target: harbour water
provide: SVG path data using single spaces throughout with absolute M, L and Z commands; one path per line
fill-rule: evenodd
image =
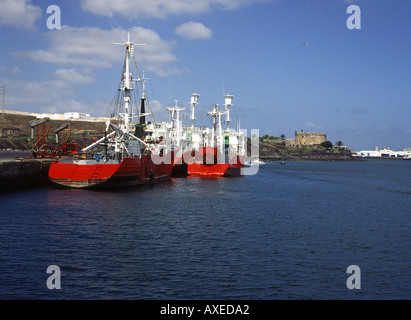
M 111 192 L 63 189 L 48 187 L 0 194 L 0 299 L 274 299 L 411 299 L 411 161 L 372 160 L 358 162 L 273 162 L 260 166 L 258 174 L 239 178 L 179 178 L 148 188 L 137 188 Z M 61 289 L 50 290 L 46 283 L 50 275 L 46 271 L 49 265 L 59 266 Z M 350 265 L 359 266 L 361 289 L 347 289 L 347 279 L 352 275 L 346 272 Z

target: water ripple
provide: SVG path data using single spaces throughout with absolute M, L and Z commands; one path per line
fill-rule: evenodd
M 0 216 L 0 297 L 6 299 L 328 299 L 410 299 L 411 262 L 409 241 L 410 225 L 409 203 L 411 173 L 410 162 L 387 162 L 373 163 L 349 163 L 317 162 L 277 164 L 273 163 L 261 167 L 258 175 L 232 179 L 179 178 L 149 189 L 135 189 L 112 192 L 54 189 L 44 188 L 0 195 L 3 209 Z M 47 265 L 59 264 L 62 274 L 62 291 L 46 289 Z M 360 266 L 363 276 L 362 291 L 347 290 L 347 267 L 353 264 Z

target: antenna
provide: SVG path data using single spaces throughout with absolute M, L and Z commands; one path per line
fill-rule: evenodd
M 124 41 L 122 42 L 126 42 L 126 41 L 122 36 L 117 30 L 118 29 L 115 29 L 109 22 L 109 24 L 112 28 L 119 36 L 121 39 L 122 40 Z
M 2 115 L 4 116 L 5 99 L 5 87 L 4 85 L 0 88 L 2 88 Z
M 128 31 L 128 39 L 127 41 L 123 39 L 119 33 L 115 30 L 120 36 L 123 41 L 124 42 L 120 43 L 113 42 L 113 44 L 120 45 L 124 45 L 128 46 L 126 45 L 139 46 L 145 46 L 148 44 L 137 44 L 133 42 L 130 41 L 130 28 Z

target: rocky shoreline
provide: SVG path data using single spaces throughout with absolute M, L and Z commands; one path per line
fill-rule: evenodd
M 320 149 L 312 149 L 306 148 L 302 149 L 290 148 L 280 145 L 276 145 L 260 142 L 259 149 L 259 159 L 263 161 L 279 161 L 283 159 L 290 161 L 349 161 L 356 160 L 349 150 L 339 150 L 334 148 L 330 150 Z M 17 153 L 26 154 L 30 155 L 31 147 L 32 143 L 27 138 L 23 139 L 11 138 L 3 138 L 0 142 L 0 158 L 10 158 L 10 155 Z M 82 138 L 73 139 L 81 146 L 91 144 L 95 138 Z M 250 152 L 251 146 L 249 143 L 247 151 Z
M 354 160 L 349 150 L 341 150 L 337 148 L 311 148 L 307 146 L 303 148 L 298 148 L 286 147 L 284 140 L 278 139 L 276 140 L 259 138 L 259 156 L 261 161 L 277 161 L 283 159 L 290 161 L 347 161 Z M 16 152 L 17 151 L 30 151 L 33 143 L 30 138 L 31 132 L 29 121 L 35 119 L 35 116 L 30 116 L 14 114 L 2 114 L 0 118 L 0 151 Z M 104 122 L 76 121 L 69 121 L 71 126 L 71 141 L 76 143 L 80 146 L 88 145 L 97 139 L 103 136 L 105 128 Z M 66 122 L 61 120 L 52 120 L 50 125 L 54 128 Z M 247 149 L 249 153 L 251 149 L 250 138 Z
M 288 148 L 280 144 L 278 145 L 260 142 L 259 149 L 259 159 L 263 161 L 279 161 L 282 159 L 289 161 L 351 161 L 356 159 L 351 155 L 351 151 L 334 149 L 329 150 L 321 149 L 315 149 L 303 148 L 305 149 Z M 31 142 L 27 139 L 22 139 L 10 138 L 6 139 L 2 138 L 0 142 L 0 154 L 6 155 L 18 152 L 24 154 L 29 154 L 31 150 Z M 92 143 L 94 138 L 77 138 L 76 141 L 80 146 Z M 251 147 L 249 143 L 248 150 L 250 153 Z
M 260 141 L 259 148 L 259 158 L 263 161 L 279 161 L 283 159 L 289 161 L 350 161 L 355 160 L 352 155 L 350 150 L 343 150 L 336 148 L 329 149 L 323 148 L 312 148 L 308 147 L 302 148 L 298 148 L 286 147 L 284 142 L 280 140 L 276 140 L 274 141 Z M 250 150 L 249 146 L 248 150 Z

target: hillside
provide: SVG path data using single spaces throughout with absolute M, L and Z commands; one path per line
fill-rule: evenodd
M 284 141 L 279 139 L 275 140 L 271 139 L 260 139 L 259 151 L 260 159 L 264 161 L 275 161 L 284 158 L 288 160 L 317 160 L 340 161 L 352 160 L 351 152 L 348 150 L 340 150 L 335 148 L 329 149 L 322 148 L 318 149 L 304 148 L 296 148 L 286 147 Z M 0 150 L 31 150 L 32 146 L 32 141 L 30 140 L 31 132 L 31 127 L 29 121 L 36 119 L 34 116 L 8 113 L 0 114 Z M 50 133 L 51 141 L 55 129 L 62 124 L 69 122 L 71 129 L 71 142 L 76 142 L 81 146 L 89 144 L 97 138 L 101 138 L 104 134 L 105 126 L 105 122 L 88 121 L 50 120 L 51 128 Z M 251 149 L 250 144 L 248 146 L 248 153 Z
M 259 150 L 260 160 L 267 161 L 276 161 L 283 159 L 294 161 L 310 160 L 333 161 L 348 161 L 353 159 L 350 150 L 341 150 L 337 148 L 328 149 L 324 148 L 313 149 L 308 146 L 303 148 L 286 147 L 284 141 L 282 140 L 260 139 Z
M 31 133 L 31 124 L 28 122 L 37 118 L 35 116 L 15 114 L 11 113 L 6 113 L 4 114 L 0 114 L 0 149 L 26 150 L 30 150 L 32 146 L 32 141 L 30 141 Z M 50 120 L 51 128 L 48 135 L 53 139 L 54 129 L 65 123 L 70 123 L 71 133 L 71 141 L 76 142 L 80 145 L 87 145 L 96 138 L 104 136 L 105 122 L 86 121 L 58 120 Z

